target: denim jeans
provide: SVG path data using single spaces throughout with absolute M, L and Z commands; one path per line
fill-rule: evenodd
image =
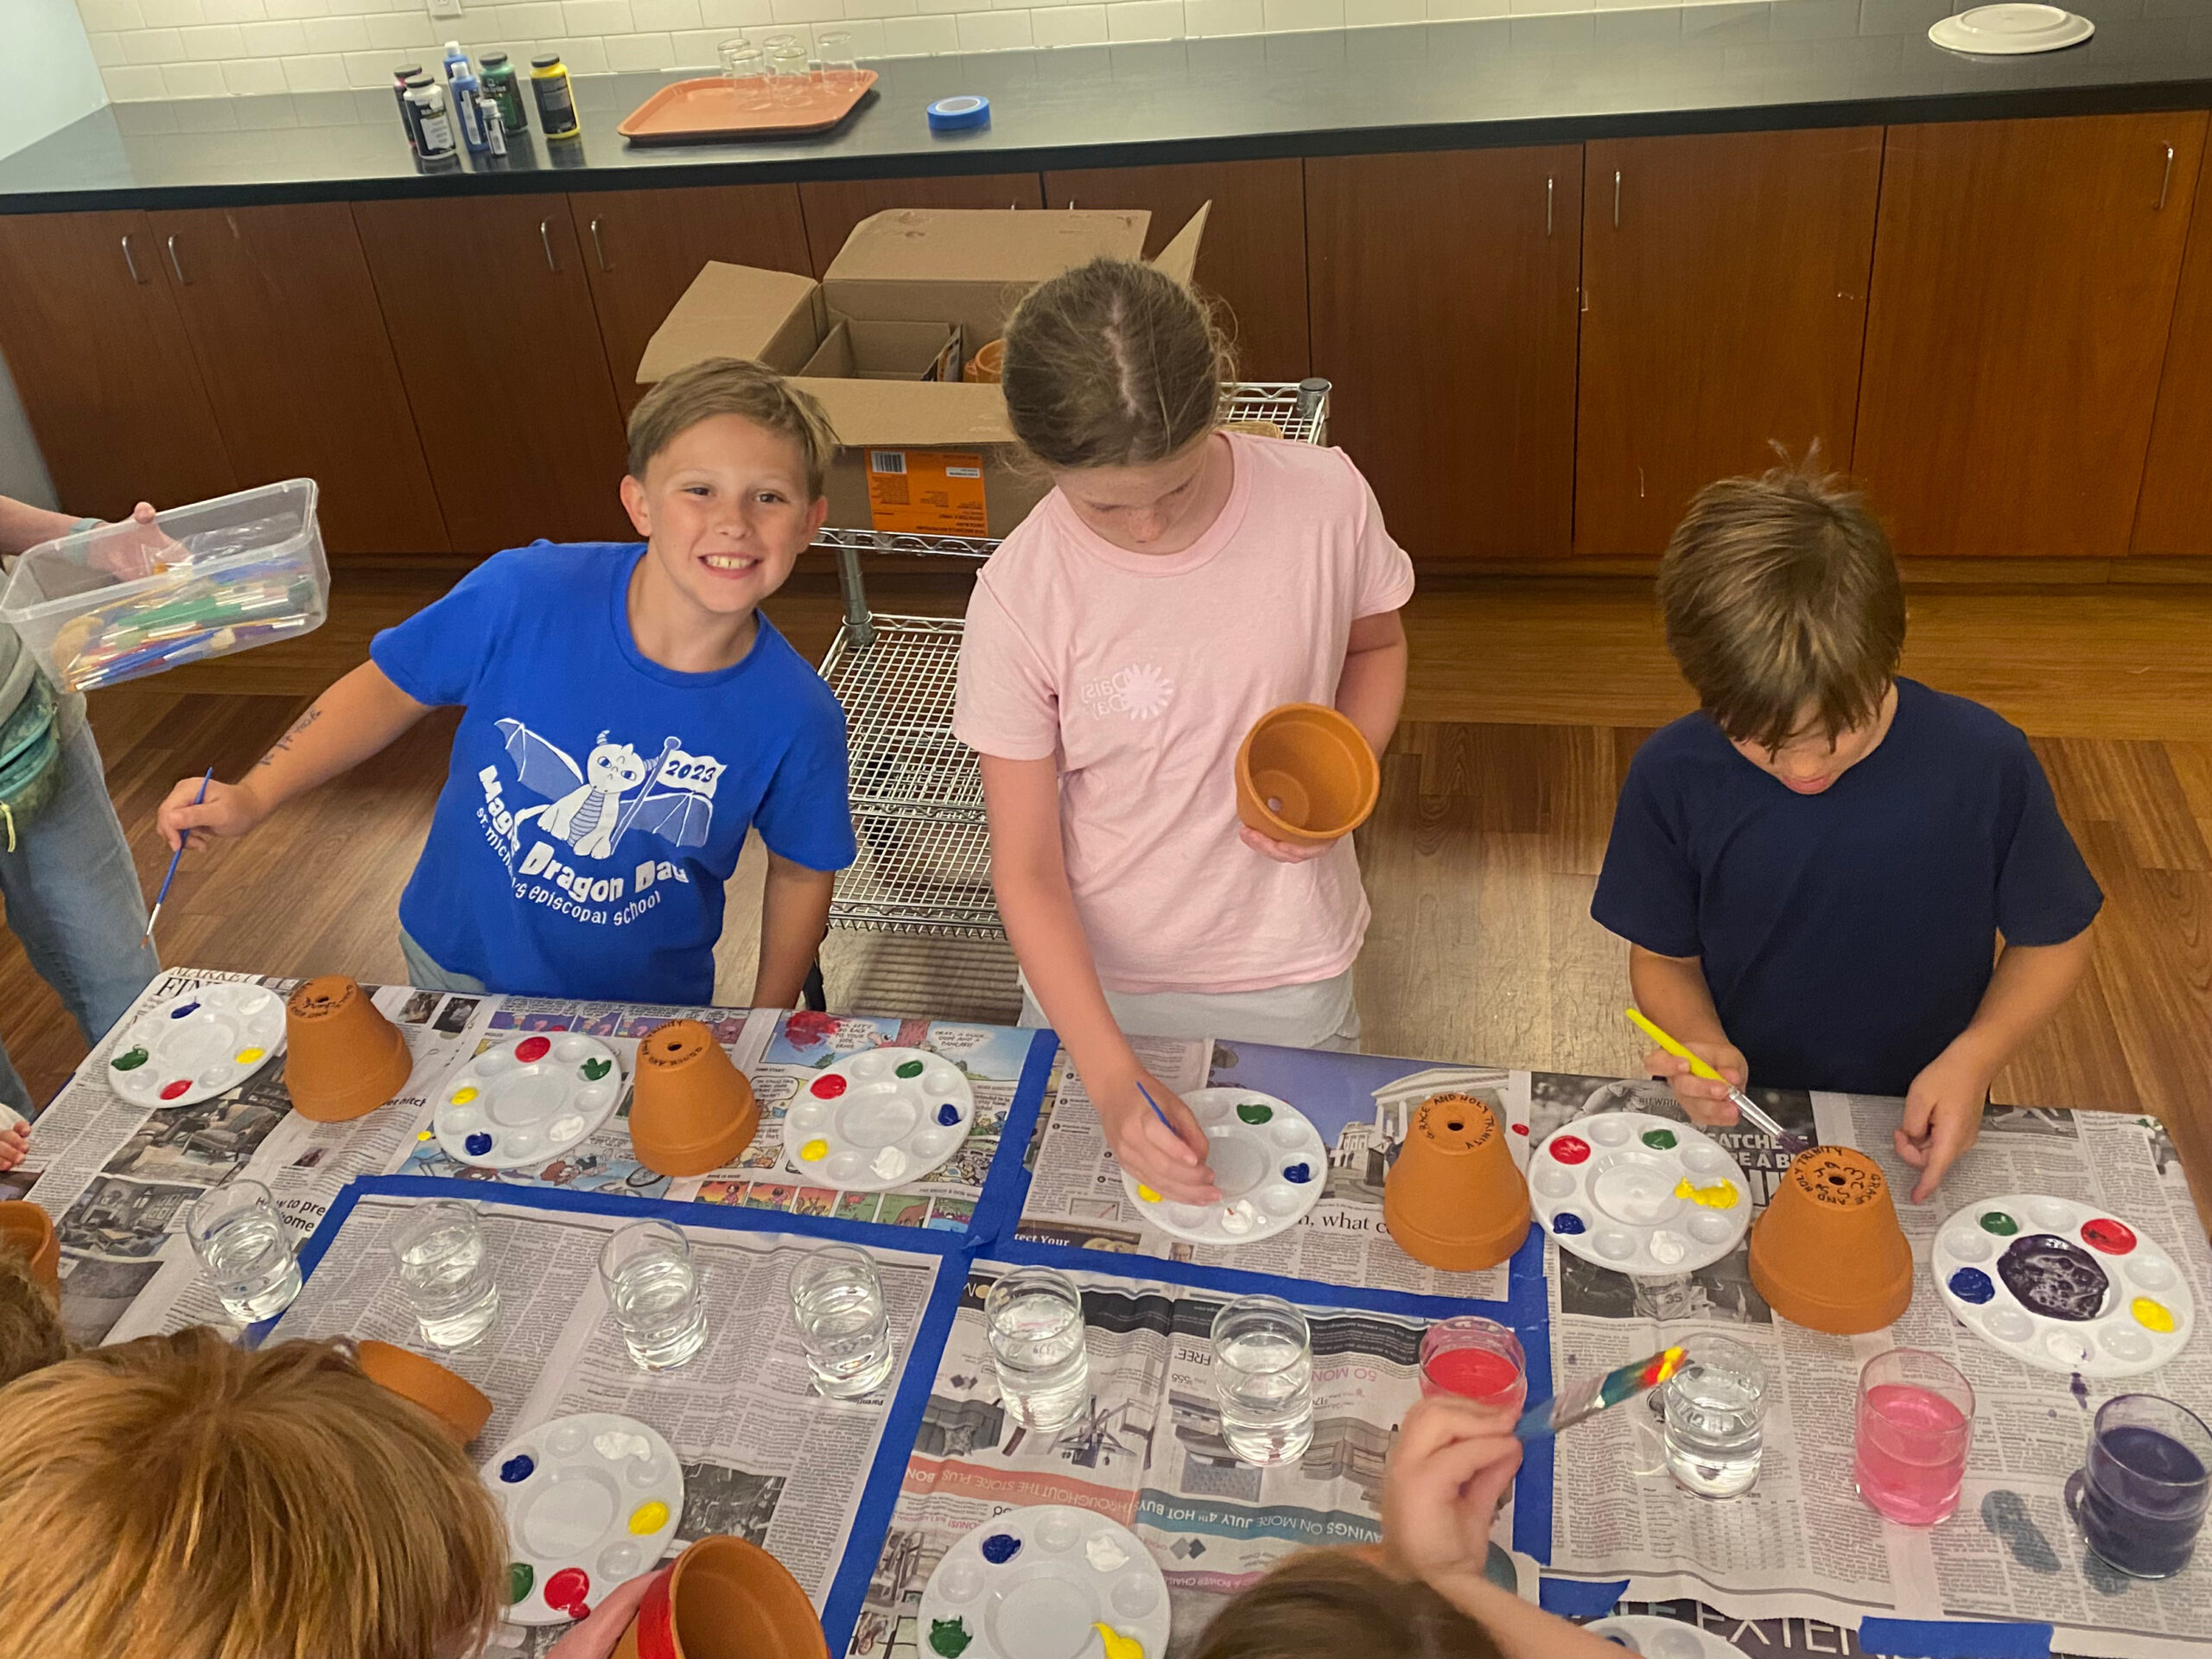
M 154 946 L 143 937 L 148 912 L 132 858 L 106 788 L 101 759 L 78 698 L 65 699 L 57 715 L 63 730 L 55 791 L 38 810 L 16 819 L 11 852 L 4 823 L 0 823 L 0 896 L 4 896 L 7 924 L 22 945 L 33 967 L 59 995 L 88 1045 L 97 1044 L 125 1014 L 160 966 Z M 27 1088 L 0 1043 L 0 1102 L 28 1116 L 34 1107 Z
M 413 988 L 453 994 L 484 995 L 487 988 L 480 979 L 445 969 L 434 962 L 403 926 L 398 931 L 398 939 L 408 973 L 408 982 Z

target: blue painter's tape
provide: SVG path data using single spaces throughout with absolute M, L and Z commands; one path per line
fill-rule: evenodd
M 1540 1603 L 1546 1611 L 1567 1618 L 1592 1618 L 1609 1614 L 1625 1592 L 1630 1580 L 1589 1582 L 1544 1575 L 1540 1578 Z
M 989 125 L 991 118 L 990 105 L 988 99 L 974 95 L 960 95 L 940 99 L 929 105 L 926 111 L 928 125 L 932 131 L 941 132 L 976 129 Z
M 2049 1659 L 2053 1632 L 2051 1624 L 1941 1620 L 1923 1621 L 1871 1617 L 1863 1619 L 1858 1634 L 1861 1650 L 1901 1659 Z

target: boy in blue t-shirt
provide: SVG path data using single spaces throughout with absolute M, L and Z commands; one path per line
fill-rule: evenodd
M 696 1005 L 711 1002 L 724 891 L 751 826 L 769 849 L 754 1006 L 795 1007 L 823 934 L 836 871 L 854 858 L 843 715 L 833 695 L 756 607 L 781 586 L 826 518 L 823 477 L 836 442 L 817 403 L 757 364 L 719 358 L 692 365 L 658 384 L 632 413 L 622 499 L 644 543 L 556 545 L 542 542 L 487 559 L 444 597 L 372 641 L 372 659 L 334 684 L 239 783 L 177 785 L 159 814 L 169 845 L 247 832 L 287 800 L 377 753 L 438 705 L 464 708 L 426 845 L 400 902 L 400 941 L 413 984 L 427 988 Z
M 1630 984 L 1642 1010 L 1734 1083 L 1904 1096 L 1897 1154 L 1920 1172 L 1912 1200 L 1923 1203 L 1977 1135 L 1991 1078 L 2069 994 L 2090 959 L 2089 927 L 2102 902 L 2023 733 L 1984 707 L 1896 677 L 1906 627 L 1901 581 L 1885 536 L 1861 499 L 1827 480 L 1782 470 L 1705 489 L 1672 537 L 1657 582 L 1669 645 L 1704 709 L 1662 728 L 1635 755 L 1621 794 L 1591 913 L 1630 944 Z M 1733 1122 L 1726 1085 L 1693 1077 L 1685 1063 L 1658 1052 L 1646 1058 L 1698 1122 Z

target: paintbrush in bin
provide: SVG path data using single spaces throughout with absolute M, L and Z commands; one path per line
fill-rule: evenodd
M 181 838 L 178 847 L 174 853 L 147 923 L 143 938 L 150 939 L 155 924 L 177 870 L 190 832 L 187 831 Z M 195 796 L 194 805 L 203 804 L 213 768 L 210 766 Z
M 1685 1360 L 1686 1350 L 1680 1344 L 1580 1383 L 1524 1411 L 1513 1429 L 1514 1437 L 1525 1442 L 1553 1436 L 1567 1427 L 1660 1385 L 1679 1370 Z
M 1727 1096 L 1745 1120 L 1773 1138 L 1783 1150 L 1794 1155 L 1807 1150 L 1811 1143 L 1804 1137 L 1787 1130 L 1749 1097 L 1744 1090 L 1730 1084 Z M 1707 1081 L 1726 1081 L 1714 1067 L 1659 1027 L 1633 1007 L 1624 1010 L 1625 1016 L 1663 1051 L 1688 1065 L 1694 1076 Z

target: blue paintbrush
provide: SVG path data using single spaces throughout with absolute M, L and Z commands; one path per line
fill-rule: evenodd
M 1136 1084 L 1141 1093 L 1152 1109 L 1161 1125 L 1179 1141 L 1179 1136 L 1162 1109 L 1141 1082 Z
M 181 836 L 178 847 L 174 853 L 147 923 L 143 938 L 149 939 L 160 911 L 177 871 L 188 836 L 188 831 Z M 207 789 L 212 779 L 213 768 L 212 765 L 205 774 L 193 804 L 204 804 Z

